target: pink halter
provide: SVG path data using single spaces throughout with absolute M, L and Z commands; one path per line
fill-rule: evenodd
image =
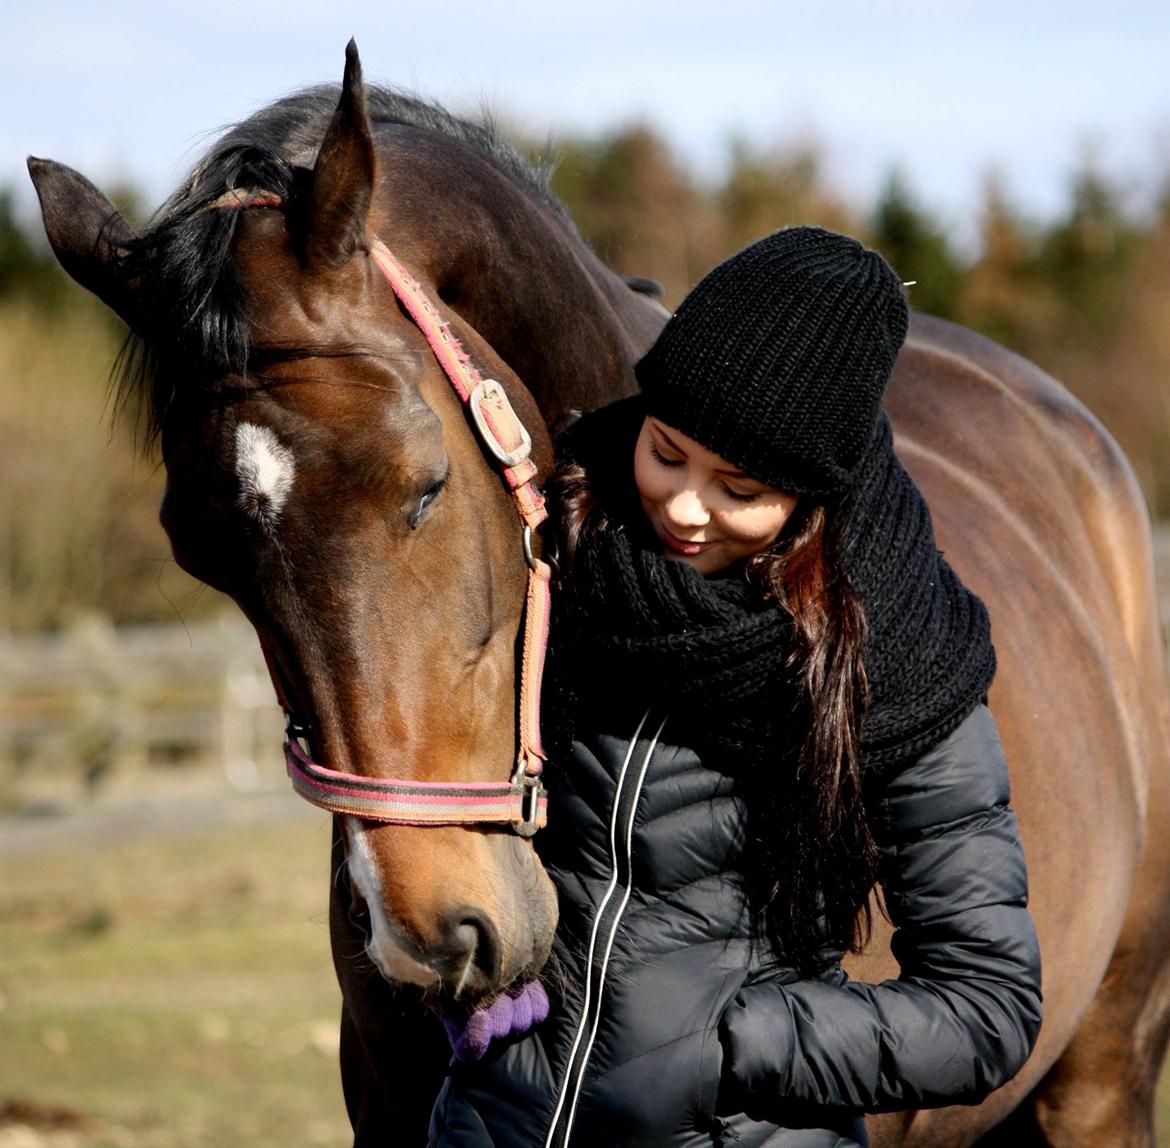
M 520 836 L 531 836 L 547 822 L 547 800 L 540 777 L 545 757 L 539 728 L 540 692 L 550 617 L 551 568 L 533 553 L 532 532 L 548 517 L 543 497 L 535 484 L 537 469 L 530 456 L 532 441 L 499 382 L 482 377 L 422 287 L 379 239 L 372 240 L 369 254 L 424 337 L 469 414 L 482 442 L 498 463 L 522 522 L 524 552 L 529 569 L 521 666 L 518 761 L 507 782 L 433 782 L 394 778 L 369 778 L 333 770 L 315 763 L 300 741 L 305 731 L 293 719 L 275 673 L 272 677 L 286 714 L 285 760 L 291 783 L 303 798 L 331 812 L 391 824 L 414 825 L 509 824 Z M 270 192 L 230 191 L 210 206 L 214 208 L 283 207 L 281 199 Z
M 544 499 L 534 482 L 537 469 L 530 456 L 532 439 L 514 411 L 502 386 L 493 379 L 484 380 L 428 295 L 381 240 L 371 242 L 370 255 L 427 341 L 462 403 L 468 408 L 481 440 L 498 462 L 523 524 L 524 551 L 529 568 L 522 655 L 519 715 L 519 752 L 516 766 L 507 783 L 422 782 L 391 778 L 363 778 L 317 766 L 299 746 L 292 726 L 285 743 L 286 766 L 295 789 L 306 799 L 330 811 L 390 824 L 427 825 L 506 823 L 522 836 L 531 836 L 547 822 L 547 802 L 540 776 L 545 758 L 539 727 L 540 689 L 549 629 L 551 569 L 532 553 L 531 534 L 547 517 Z

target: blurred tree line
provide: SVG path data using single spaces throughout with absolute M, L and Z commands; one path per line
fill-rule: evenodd
M 1139 212 L 1128 205 L 1122 187 L 1089 153 L 1070 175 L 1066 205 L 1053 219 L 1031 220 L 1014 205 L 1002 176 L 990 174 L 982 186 L 975 244 L 961 243 L 920 198 L 907 171 L 891 171 L 874 204 L 859 207 L 830 185 L 819 146 L 808 139 L 769 149 L 732 140 L 724 175 L 714 186 L 695 177 L 654 129 L 636 123 L 601 137 L 560 140 L 553 184 L 584 236 L 617 272 L 659 279 L 670 307 L 718 260 L 770 230 L 793 223 L 814 223 L 856 235 L 885 254 L 904 279 L 917 281 L 910 293 L 915 308 L 970 326 L 1031 359 L 1067 384 L 1110 428 L 1134 463 L 1155 515 L 1170 515 L 1170 414 L 1170 187 L 1154 207 Z M 133 418 L 110 419 L 104 384 L 122 336 L 114 319 L 65 279 L 44 244 L 38 221 L 18 219 L 11 191 L 0 190 L 0 491 L 0 631 L 60 625 L 77 609 L 102 609 L 120 622 L 172 619 L 213 609 L 219 596 L 201 592 L 175 568 L 154 514 L 162 483 L 156 464 L 135 455 Z M 132 218 L 139 212 L 133 192 L 124 188 L 116 198 Z
M 1133 462 L 1155 515 L 1170 516 L 1170 185 L 1153 208 L 1140 212 L 1129 206 L 1123 188 L 1088 151 L 1070 175 L 1064 210 L 1049 220 L 1030 219 L 1013 204 L 1002 175 L 989 174 L 982 185 L 974 248 L 959 242 L 919 196 L 907 171 L 891 171 L 872 206 L 851 205 L 827 180 L 820 148 L 807 141 L 769 149 L 733 142 L 725 176 L 716 187 L 704 187 L 682 167 L 661 136 L 639 124 L 600 139 L 570 141 L 562 147 L 553 186 L 604 260 L 621 273 L 652 276 L 663 283 L 667 306 L 676 305 L 691 284 L 724 256 L 777 227 L 808 222 L 853 234 L 882 252 L 905 280 L 916 281 L 909 294 L 914 308 L 972 327 L 1039 364 L 1070 387 L 1110 428 Z

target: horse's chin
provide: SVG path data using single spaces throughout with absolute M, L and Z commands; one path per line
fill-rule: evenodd
M 366 953 L 384 978 L 391 983 L 413 985 L 428 991 L 439 991 L 442 987 L 442 978 L 436 969 L 417 957 L 405 947 L 387 930 L 375 927 L 374 935 L 367 942 Z

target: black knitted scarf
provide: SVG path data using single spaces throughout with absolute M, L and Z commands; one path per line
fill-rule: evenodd
M 792 621 L 745 578 L 743 564 L 705 578 L 688 565 L 665 556 L 638 503 L 632 472 L 633 449 L 644 414 L 638 395 L 580 419 L 562 438 L 561 452 L 582 466 L 605 523 L 581 541 L 557 609 L 550 659 L 550 717 L 562 728 L 612 717 L 613 707 L 658 705 L 671 712 L 676 735 L 680 720 L 698 745 L 718 749 L 723 769 L 769 761 L 798 751 L 802 721 L 795 709 Z M 895 764 L 918 757 L 953 730 L 985 695 L 996 670 L 989 621 L 983 603 L 964 586 L 936 548 L 929 512 L 919 490 L 894 454 L 890 423 L 884 413 L 850 490 L 826 512 L 845 517 L 838 567 L 862 598 L 870 630 L 863 653 L 870 689 L 862 739 L 862 767 L 870 779 Z

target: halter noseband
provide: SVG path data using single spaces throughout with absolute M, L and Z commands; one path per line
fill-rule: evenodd
M 523 524 L 523 547 L 528 570 L 519 706 L 519 755 L 508 782 L 452 782 L 366 777 L 333 770 L 315 763 L 302 743 L 307 728 L 294 718 L 275 671 L 270 673 L 286 715 L 285 760 L 294 789 L 305 799 L 333 813 L 389 824 L 423 826 L 495 823 L 509 825 L 518 835 L 530 837 L 547 822 L 547 798 L 540 778 L 545 756 L 539 727 L 540 687 L 549 630 L 551 568 L 532 552 L 532 532 L 548 517 L 543 498 L 535 483 L 537 468 L 530 456 L 532 441 L 499 382 L 481 375 L 429 296 L 380 239 L 374 238 L 369 253 L 402 306 L 424 336 L 462 404 L 467 408 L 480 440 L 497 462 Z M 274 193 L 236 189 L 214 201 L 209 208 L 282 207 L 284 202 Z

